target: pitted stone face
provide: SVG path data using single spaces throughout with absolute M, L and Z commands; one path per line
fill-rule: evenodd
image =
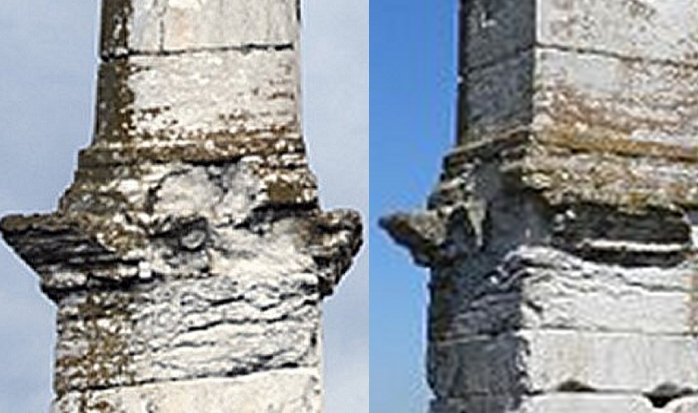
M 321 211 L 316 180 L 307 162 L 300 120 L 299 19 L 298 0 L 171 0 L 167 1 L 105 0 L 103 10 L 102 47 L 95 134 L 91 145 L 80 153 L 75 179 L 53 214 L 7 217 L 0 222 L 4 238 L 40 276 L 42 288 L 59 306 L 54 413 L 219 412 L 260 412 L 319 413 L 321 404 L 321 373 L 320 304 L 334 291 L 361 246 L 362 228 L 358 214 L 350 210 Z

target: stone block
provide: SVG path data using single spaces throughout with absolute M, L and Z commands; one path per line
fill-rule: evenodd
M 466 399 L 438 400 L 432 403 L 430 413 L 437 413 L 586 413 L 597 413 L 601 412 L 618 413 L 652 413 L 665 412 L 665 410 L 654 409 L 648 399 L 640 395 L 608 394 L 580 393 L 555 393 L 546 395 L 526 396 L 516 399 L 507 397 L 485 396 L 477 396 Z M 675 410 L 666 409 L 666 413 L 674 413 Z
M 534 88 L 537 81 L 534 74 L 535 55 L 530 51 L 523 51 L 494 64 L 462 73 L 459 86 L 459 139 L 463 142 L 490 133 L 495 133 L 523 126 L 528 126 L 532 123 L 534 114 Z
M 165 381 L 175 381 L 209 377 L 230 377 L 294 366 L 299 367 L 318 368 L 320 312 L 318 306 L 320 298 L 317 289 L 318 277 L 311 274 L 293 274 L 263 266 L 263 261 L 251 259 L 249 263 L 237 262 L 238 269 L 229 269 L 231 274 L 199 279 L 169 280 L 168 284 L 156 281 L 124 291 L 98 291 L 72 294 L 61 300 L 58 317 L 58 335 L 55 388 L 59 395 L 71 392 Z M 254 261 L 260 269 L 253 272 Z
M 481 279 L 479 285 L 463 285 L 462 289 L 477 290 L 470 299 L 458 288 L 448 302 L 453 303 L 447 311 L 450 316 L 449 326 L 443 333 L 443 339 L 460 339 L 482 334 L 496 334 L 517 329 L 571 329 L 585 331 L 686 335 L 698 332 L 696 289 L 698 273 L 689 265 L 666 268 L 656 267 L 627 268 L 584 260 L 552 248 L 538 247 L 522 247 L 509 255 L 497 272 Z
M 145 141 L 140 147 L 171 141 L 181 144 L 187 141 L 203 141 L 207 138 L 242 137 L 274 138 L 300 135 L 298 73 L 296 54 L 293 50 L 275 51 L 254 50 L 247 53 L 232 51 L 215 53 L 203 52 L 178 56 L 137 56 L 103 64 L 100 68 L 97 112 L 96 141 L 103 143 L 132 144 L 135 139 Z M 210 150 L 216 148 L 212 141 Z
M 480 395 L 514 396 L 533 393 L 585 389 L 589 391 L 646 394 L 668 387 L 679 391 L 698 392 L 698 341 L 692 336 L 651 335 L 620 333 L 596 333 L 565 330 L 523 330 L 496 336 L 482 336 L 460 341 L 446 342 L 432 342 L 429 352 L 429 376 L 431 387 L 439 398 L 464 398 Z
M 468 71 L 472 69 L 499 63 L 533 47 L 535 42 L 536 26 L 536 0 L 469 0 L 461 2 L 461 33 L 460 48 L 461 70 Z
M 569 0 L 470 0 L 464 2 L 462 7 L 461 50 L 461 68 L 471 69 L 500 62 L 523 50 L 547 47 L 651 61 L 667 61 L 679 64 L 694 65 L 698 63 L 698 38 L 694 24 L 698 19 L 698 6 L 693 0 L 664 1 L 632 0 L 620 0 L 611 2 L 604 0 L 573 1 Z
M 679 66 L 672 64 L 639 60 L 629 60 L 611 56 L 544 49 L 536 51 L 534 112 L 536 128 L 565 128 L 568 132 L 601 133 L 644 141 L 655 141 L 680 144 L 695 144 L 695 137 L 698 132 L 698 66 Z
M 536 41 L 544 46 L 552 46 L 646 60 L 666 61 L 681 64 L 698 65 L 698 34 L 695 23 L 698 19 L 698 3 L 692 0 L 653 1 L 649 0 L 619 0 L 615 1 L 597 0 L 574 1 L 570 0 L 538 0 Z
M 321 413 L 320 393 L 320 371 L 315 369 L 286 369 L 272 372 L 262 372 L 239 378 L 209 378 L 192 381 L 163 382 L 134 387 L 128 387 L 69 393 L 54 402 L 53 413 L 66 412 L 97 413 L 111 412 L 116 413 L 153 412 L 174 413 L 187 413 L 199 411 L 209 413 L 258 413 L 263 412 L 286 413 Z
M 136 54 L 168 53 L 209 49 L 272 47 L 288 47 L 296 44 L 299 28 L 299 3 L 295 0 L 174 0 L 162 2 L 147 0 L 110 0 L 104 2 L 102 16 L 103 24 L 101 46 L 103 58 Z
M 583 133 L 596 136 L 602 134 L 645 141 L 656 141 L 680 144 L 692 144 L 698 131 L 698 67 L 684 66 L 658 61 L 626 59 L 611 55 L 580 53 L 576 51 L 545 48 L 518 52 L 491 65 L 466 71 L 461 74 L 459 120 L 460 142 L 465 142 L 488 134 L 497 133 L 519 127 L 533 127 L 537 130 L 553 128 L 571 133 Z

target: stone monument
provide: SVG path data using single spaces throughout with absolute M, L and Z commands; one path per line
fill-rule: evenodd
M 409 248 L 417 264 L 429 268 L 428 382 L 434 393 L 431 413 L 600 413 L 698 412 L 698 219 L 698 2 L 691 0 L 464 0 L 460 1 L 459 93 L 457 145 L 445 159 L 443 173 L 423 212 L 388 216 L 380 222 L 396 242 Z
M 308 166 L 301 128 L 299 64 L 300 5 L 298 0 L 103 0 L 102 11 L 101 54 L 94 139 L 80 154 L 74 181 L 52 214 L 4 217 L 0 225 L 5 240 L 40 275 L 42 289 L 58 306 L 54 413 L 262 413 L 321 413 L 321 301 L 331 294 L 361 245 L 361 222 L 356 212 L 345 210 L 324 212 L 320 209 L 315 179 Z

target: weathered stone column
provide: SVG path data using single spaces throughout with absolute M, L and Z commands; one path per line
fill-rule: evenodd
M 353 211 L 321 212 L 315 182 L 307 163 L 300 122 L 299 41 L 299 0 L 104 0 L 96 127 L 92 144 L 80 153 L 75 180 L 53 214 L 6 217 L 0 224 L 5 239 L 40 276 L 42 289 L 58 305 L 58 335 L 55 376 L 55 413 L 321 412 L 321 301 L 333 291 L 361 244 L 361 222 Z
M 696 259 L 698 195 L 698 2 L 691 0 L 661 1 L 639 0 L 462 0 L 461 7 L 459 122 L 457 146 L 446 158 L 441 178 L 424 212 L 392 215 L 381 222 L 397 242 L 409 248 L 418 264 L 431 269 L 429 319 L 428 381 L 435 395 L 431 413 L 600 413 L 698 412 L 698 349 L 698 263 Z

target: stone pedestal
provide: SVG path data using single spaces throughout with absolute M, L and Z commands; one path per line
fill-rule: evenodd
M 409 248 L 418 264 L 431 269 L 429 320 L 428 380 L 434 394 L 432 413 L 472 413 L 697 412 L 692 395 L 698 393 L 698 264 L 696 257 L 698 194 L 698 41 L 695 24 L 698 19 L 698 3 L 690 1 L 654 2 L 646 1 L 464 0 L 461 5 L 461 44 L 458 142 L 446 159 L 443 172 L 424 212 L 391 215 L 381 222 L 397 242 Z
M 300 5 L 296 0 L 168 1 L 117 0 L 104 2 L 96 127 L 92 144 L 80 153 L 75 179 L 52 214 L 6 217 L 0 224 L 4 238 L 40 276 L 42 289 L 58 306 L 54 413 L 298 412 L 321 413 L 321 300 L 331 294 L 361 245 L 361 222 L 356 212 L 345 210 L 323 212 L 319 206 L 315 179 L 308 166 L 300 123 L 299 36 Z

